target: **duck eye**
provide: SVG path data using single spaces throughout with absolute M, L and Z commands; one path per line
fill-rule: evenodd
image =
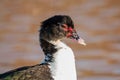
M 73 28 L 72 27 L 68 27 L 66 24 L 62 24 L 62 29 L 63 27 L 64 31 L 73 32 Z
M 64 31 L 68 31 L 68 26 L 66 24 L 62 24 L 62 29 L 63 27 Z
M 66 24 L 62 24 L 63 29 L 64 28 L 68 28 L 68 27 Z

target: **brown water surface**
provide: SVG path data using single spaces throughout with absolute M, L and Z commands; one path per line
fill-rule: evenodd
M 40 48 L 39 45 L 39 41 L 38 34 L 40 22 L 47 18 L 56 14 L 66 14 L 71 16 L 75 24 L 75 26 L 79 35 L 84 38 L 87 44 L 87 46 L 86 47 L 82 46 L 71 40 L 65 39 L 65 41 L 73 50 L 75 54 L 77 70 L 78 78 L 78 80 L 120 80 L 120 0 L 77 0 L 79 1 L 71 0 L 58 0 L 60 1 L 54 0 L 14 0 L 10 1 L 6 0 L 1 0 L 0 5 L 0 73 L 22 66 L 29 65 L 33 65 L 41 62 L 41 61 L 44 57 L 43 53 Z

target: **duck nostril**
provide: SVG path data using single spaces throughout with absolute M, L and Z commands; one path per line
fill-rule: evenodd
M 73 39 L 74 39 L 78 40 L 79 38 L 78 34 L 75 32 L 73 32 L 72 35 Z

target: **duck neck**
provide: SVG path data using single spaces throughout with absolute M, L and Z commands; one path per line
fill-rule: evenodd
M 43 40 L 41 40 L 41 46 L 45 54 L 45 58 L 43 63 L 45 63 L 49 64 L 52 75 L 55 80 L 64 80 L 62 79 L 67 80 L 76 80 L 76 73 L 75 62 L 74 55 L 71 49 L 72 48 L 70 48 L 66 45 L 60 41 L 54 42 L 56 41 L 50 41 L 50 42 Z
M 40 44 L 43 51 L 45 55 L 44 63 L 50 63 L 54 61 L 54 54 L 60 49 L 56 47 L 58 46 L 57 45 L 61 42 L 59 40 L 57 41 L 48 41 L 41 39 L 40 40 L 41 44 Z

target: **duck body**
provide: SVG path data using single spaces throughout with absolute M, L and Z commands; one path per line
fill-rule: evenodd
M 2 74 L 0 74 L 0 80 L 54 80 L 51 75 L 50 71 L 50 67 L 49 69 L 48 64 L 36 64 L 38 65 L 31 66 L 27 66 L 15 69 Z
M 45 57 L 42 63 L 32 66 L 27 66 L 15 69 L 2 74 L 0 74 L 0 80 L 77 80 L 76 73 L 75 60 L 73 52 L 70 47 L 69 47 L 61 41 L 64 38 L 68 38 L 73 39 L 77 41 L 81 44 L 85 45 L 84 40 L 78 36 L 78 35 L 75 29 L 74 30 L 74 25 L 72 20 L 69 16 L 63 15 L 57 15 L 50 18 L 49 18 L 42 22 L 40 30 L 39 37 L 40 45 L 44 53 Z
M 0 75 L 1 80 L 35 80 L 33 79 L 38 80 L 78 80 L 76 79 L 76 75 L 75 62 L 74 55 L 70 47 L 69 47 L 65 44 L 63 42 L 59 41 L 55 43 L 55 42 L 52 44 L 44 40 L 41 40 L 41 45 L 45 44 L 44 45 L 44 49 L 45 48 L 47 52 L 53 52 L 51 53 L 46 53 L 45 58 L 41 64 L 39 64 L 32 66 L 28 66 L 19 68 L 8 72 Z M 51 49 L 53 50 L 48 50 Z M 46 45 L 48 46 L 45 46 Z

